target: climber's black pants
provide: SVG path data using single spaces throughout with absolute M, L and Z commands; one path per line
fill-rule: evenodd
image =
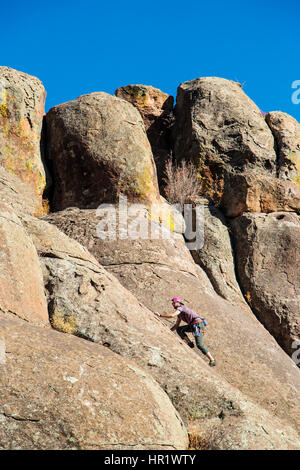
M 186 332 L 193 332 L 194 334 L 194 329 L 192 325 L 183 325 L 185 326 L 178 327 L 176 331 L 177 331 L 178 334 L 182 339 L 187 338 Z M 208 352 L 208 349 L 204 346 L 203 341 L 203 332 L 199 332 L 201 333 L 197 336 L 195 336 L 195 341 L 197 346 L 201 351 L 205 356 Z

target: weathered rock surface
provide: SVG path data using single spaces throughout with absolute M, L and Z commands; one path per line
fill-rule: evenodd
M 82 96 L 73 101 L 56 106 L 49 111 L 46 116 L 47 128 L 47 154 L 53 175 L 54 182 L 53 209 L 58 210 L 75 205 L 81 208 L 95 208 L 103 202 L 115 202 L 121 192 L 132 200 L 146 203 L 159 201 L 159 196 L 156 171 L 150 145 L 146 135 L 143 121 L 140 114 L 135 107 L 126 101 L 102 92 L 97 92 Z
M 199 264 L 208 276 L 217 294 L 230 301 L 239 303 L 244 301 L 243 295 L 237 281 L 234 266 L 234 255 L 228 225 L 224 216 L 221 211 L 206 200 L 202 198 L 198 198 L 195 202 L 203 205 L 204 209 L 203 217 L 204 229 L 203 246 L 196 250 L 191 250 L 194 261 Z
M 42 201 L 42 196 L 46 183 L 45 169 L 41 157 L 40 146 L 42 125 L 43 117 L 45 113 L 44 108 L 46 93 L 44 88 L 40 80 L 34 77 L 7 67 L 0 66 L 0 165 L 4 167 L 17 176 L 25 183 L 29 184 L 35 192 L 38 203 L 41 205 Z
M 144 121 L 147 134 L 152 150 L 157 170 L 160 185 L 164 176 L 164 168 L 166 160 L 170 157 L 172 147 L 171 130 L 174 123 L 173 110 L 174 98 L 158 89 L 151 86 L 139 85 L 129 85 L 118 88 L 115 92 L 115 95 L 133 104 L 139 111 Z
M 236 217 L 245 212 L 262 213 L 267 213 L 281 211 L 295 211 L 300 212 L 300 188 L 294 182 L 281 179 L 266 175 L 259 175 L 248 172 L 249 173 L 231 174 L 226 175 L 224 179 L 224 188 L 222 196 L 220 200 L 220 207 L 226 216 L 231 217 Z
M 231 222 L 235 241 L 236 265 L 240 284 L 258 318 L 262 322 L 288 354 L 293 354 L 292 342 L 300 338 L 300 274 L 299 270 L 300 260 L 300 216 L 294 213 L 279 212 L 268 214 L 244 214 Z
M 34 190 L 29 185 L 24 183 L 16 176 L 4 168 L 0 166 L 0 201 L 13 209 L 16 213 L 21 215 L 26 214 L 38 216 L 45 215 L 47 212 L 42 209 L 40 203 L 37 199 Z
M 3 134 L 11 147 L 20 145 L 23 162 L 25 132 L 36 143 L 34 135 L 36 115 L 22 117 L 11 99 L 24 103 L 22 110 L 37 108 L 36 91 L 27 89 L 27 76 L 16 71 L 16 78 L 23 91 L 19 93 L 14 77 L 9 88 L 0 88 L 0 121 L 4 133 L 0 134 L 0 227 L 2 238 L 0 253 L 0 398 L 0 448 L 49 449 L 186 449 L 187 429 L 203 436 L 218 436 L 214 443 L 221 449 L 300 449 L 300 370 L 288 355 L 294 352 L 292 343 L 300 338 L 299 301 L 299 190 L 297 186 L 298 128 L 293 120 L 271 112 L 266 122 L 260 111 L 235 82 L 217 78 L 201 78 L 179 86 L 176 109 L 175 158 L 196 162 L 205 197 L 204 246 L 190 253 L 182 235 L 184 223 L 180 214 L 170 214 L 170 207 L 159 195 L 155 165 L 146 130 L 158 163 L 162 165 L 170 144 L 168 140 L 172 118 L 171 99 L 151 87 L 135 86 L 123 87 L 116 92 L 121 98 L 102 93 L 93 93 L 53 108 L 47 115 L 47 153 L 54 179 L 52 208 L 59 211 L 41 220 L 31 216 L 42 216 L 41 197 L 36 180 L 17 173 L 4 162 Z M 209 321 L 204 343 L 217 359 L 217 367 L 210 369 L 199 351 L 188 347 L 170 328 L 171 321 L 158 319 L 153 312 L 170 312 L 172 296 L 177 296 Z M 121 194 L 128 197 L 128 219 L 114 211 Z M 228 217 L 235 217 L 229 228 L 217 205 Z M 0 68 L 3 77 L 12 76 L 11 68 Z M 235 272 L 232 245 L 237 268 Z
M 274 137 L 260 110 L 243 91 L 238 83 L 215 77 L 203 77 L 180 85 L 175 109 L 176 123 L 174 136 L 175 142 L 174 148 L 176 160 L 186 159 L 191 160 L 196 164 L 202 183 L 202 194 L 216 205 L 220 205 L 227 215 L 236 216 L 243 211 L 295 210 L 292 198 L 289 194 L 290 185 L 276 179 L 277 173 L 277 156 L 275 150 L 276 146 Z M 240 180 L 243 187 L 239 188 Z M 237 189 L 238 197 L 234 195 Z
M 115 306 L 110 312 L 109 319 L 103 315 L 95 331 L 87 327 L 92 323 L 82 308 L 79 314 L 86 324 L 84 335 L 88 330 L 89 338 L 109 344 L 112 350 L 134 359 L 139 365 L 150 369 L 153 376 L 167 391 L 173 403 L 185 421 L 196 422 L 203 431 L 213 425 L 220 425 L 219 415 L 221 408 L 228 417 L 227 424 L 233 424 L 233 415 L 239 414 L 237 402 L 233 400 L 233 407 L 228 405 L 228 394 L 223 387 L 229 381 L 237 394 L 237 389 L 258 406 L 299 429 L 300 417 L 299 404 L 300 394 L 300 373 L 294 362 L 283 352 L 274 339 L 257 320 L 246 304 L 236 305 L 221 298 L 214 292 L 206 275 L 194 262 L 181 237 L 177 233 L 169 240 L 99 240 L 97 233 L 98 218 L 95 211 L 74 208 L 47 216 L 46 219 L 54 223 L 67 234 L 86 246 L 93 255 L 113 274 L 117 277 L 126 289 L 124 296 L 120 287 L 116 313 Z M 218 365 L 216 371 L 210 370 L 197 352 L 188 348 L 176 334 L 172 333 L 149 312 L 145 313 L 143 304 L 153 311 L 166 312 L 171 310 L 170 299 L 177 294 L 195 310 L 202 313 L 208 320 L 208 332 L 205 342 L 216 358 Z M 71 295 L 72 282 L 76 293 L 80 287 L 71 275 L 72 280 L 66 290 Z M 139 308 L 133 302 L 128 291 L 134 294 L 140 303 Z M 92 291 L 87 283 L 83 289 L 88 297 Z M 95 308 L 89 296 L 87 304 Z M 226 399 L 220 403 L 220 392 Z
M 298 124 L 296 120 L 283 117 L 284 113 L 269 113 L 267 118 L 268 126 L 259 109 L 247 96 L 238 84 L 229 80 L 213 77 L 205 77 L 181 84 L 179 88 L 176 106 L 175 156 L 177 160 L 186 159 L 192 160 L 196 165 L 202 181 L 202 194 L 221 208 L 228 217 L 235 217 L 245 212 L 298 211 L 300 206 L 300 194 L 297 186 L 298 138 Z M 283 179 L 294 179 L 294 183 Z
M 266 170 L 275 176 L 276 172 L 276 155 L 274 149 L 274 138 L 259 109 L 255 104 L 244 92 L 238 83 L 221 78 L 213 77 L 205 77 L 183 83 L 179 86 L 175 110 L 176 114 L 176 128 L 175 155 L 177 159 L 188 158 L 193 159 L 204 173 L 219 176 L 218 168 L 230 171 L 242 172 L 248 169 Z
M 0 311 L 5 312 L 9 312 L 27 321 L 38 325 L 49 326 L 48 312 L 46 298 L 44 292 L 44 288 L 42 272 L 37 254 L 34 246 L 31 240 L 27 235 L 18 216 L 7 206 L 0 202 L 0 232 L 1 236 L 0 255 Z
M 161 118 L 167 115 L 173 111 L 174 98 L 158 89 L 151 86 L 141 85 L 128 85 L 119 88 L 115 91 L 115 95 L 120 98 L 124 99 L 134 105 L 138 109 L 144 120 L 146 130 L 148 131 L 151 126 L 155 124 Z M 160 131 L 153 133 L 153 135 L 156 139 L 160 137 Z
M 278 165 L 278 175 L 280 178 L 292 180 L 300 186 L 300 125 L 296 119 L 286 113 L 279 111 L 268 112 L 266 120 L 275 138 L 277 148 L 278 158 L 277 167 Z
M 0 313 L 0 329 L 6 352 L 5 362 L 0 364 L 0 449 L 22 450 L 113 449 L 186 449 L 188 444 L 187 433 L 182 422 L 167 396 L 150 375 L 129 361 L 96 344 L 51 330 L 47 330 L 27 324 L 23 321 Z
M 163 225 L 142 216 L 136 217 L 135 213 L 130 214 L 130 208 L 135 206 L 128 206 L 127 220 L 128 224 L 126 227 L 119 221 L 118 206 L 111 205 L 107 209 L 108 214 L 107 219 L 113 218 L 115 209 L 117 216 L 117 222 L 113 237 L 106 239 L 99 239 L 99 226 L 102 216 L 94 210 L 81 210 L 77 208 L 69 208 L 63 211 L 52 213 L 44 217 L 42 221 L 47 221 L 55 225 L 69 237 L 77 241 L 88 249 L 103 266 L 108 266 L 124 264 L 135 265 L 146 263 L 150 265 L 166 265 L 176 269 L 184 257 L 184 263 L 181 267 L 181 270 L 191 273 L 196 276 L 199 270 L 185 246 L 181 233 L 174 232 L 173 234 L 165 231 Z M 135 234 L 131 228 L 138 226 L 144 222 L 148 227 L 147 238 L 141 239 L 137 230 L 136 234 L 136 239 L 131 239 Z M 165 235 L 165 239 L 161 238 Z M 208 280 L 207 285 L 210 286 Z

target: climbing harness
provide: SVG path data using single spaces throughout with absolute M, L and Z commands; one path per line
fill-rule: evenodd
M 192 322 L 193 332 L 193 333 L 195 337 L 200 335 L 200 333 L 205 334 L 205 327 L 207 324 L 206 320 L 201 318 L 200 318 Z

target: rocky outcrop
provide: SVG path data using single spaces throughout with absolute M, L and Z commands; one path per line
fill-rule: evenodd
M 213 77 L 205 77 L 183 83 L 179 86 L 178 91 L 175 111 L 176 115 L 176 128 L 175 155 L 177 159 L 189 158 L 194 160 L 203 176 L 220 177 L 223 172 L 242 172 L 246 170 L 251 170 L 267 171 L 275 176 L 276 172 L 276 156 L 274 148 L 274 138 L 259 109 L 255 104 L 244 92 L 238 83 L 221 78 Z
M 297 308 L 298 303 L 297 294 L 291 292 L 297 288 L 297 279 L 295 264 L 289 253 L 298 253 L 298 240 L 297 229 L 293 232 L 283 224 L 275 235 L 278 223 L 276 213 L 282 211 L 291 213 L 291 220 L 286 214 L 287 227 L 291 227 L 291 221 L 295 226 L 300 208 L 300 193 L 298 184 L 299 125 L 295 119 L 281 112 L 271 112 L 266 116 L 267 126 L 262 115 L 257 107 L 244 93 L 237 83 L 217 78 L 202 78 L 183 84 L 179 87 L 176 108 L 176 119 L 175 154 L 178 159 L 187 158 L 193 160 L 197 165 L 203 182 L 202 186 L 203 194 L 210 200 L 215 202 L 227 217 L 238 218 L 231 223 L 235 234 L 235 256 L 240 283 L 245 296 L 251 300 L 250 304 L 258 317 L 279 342 L 282 347 L 291 355 L 291 343 L 299 337 Z M 218 292 L 220 287 L 217 283 L 210 267 L 202 263 Z M 271 281 L 275 269 L 278 282 Z M 275 215 L 259 217 L 258 213 Z M 265 251 L 269 260 L 266 265 Z M 222 238 L 219 230 L 218 239 Z M 216 270 L 217 263 L 212 263 Z M 219 257 L 224 261 L 224 255 Z M 262 268 L 262 261 L 266 267 Z
M 1 237 L 0 260 L 0 312 L 8 312 L 34 324 L 45 326 L 49 326 L 48 312 L 44 289 L 42 273 L 37 254 L 34 246 L 31 240 L 27 235 L 18 216 L 13 212 L 11 208 L 0 203 L 0 229 Z
M 271 176 L 254 174 L 249 172 L 237 174 L 229 174 L 224 177 L 224 190 L 219 205 L 224 214 L 229 217 L 237 217 L 245 212 L 262 213 L 267 213 L 281 211 L 293 212 L 295 211 L 300 212 L 300 188 L 294 182 L 282 180 Z
M 82 208 L 95 208 L 103 202 L 115 202 L 121 192 L 132 200 L 146 203 L 159 202 L 159 196 L 155 165 L 149 142 L 146 135 L 143 121 L 139 112 L 130 104 L 123 100 L 105 93 L 100 92 L 82 96 L 73 101 L 59 105 L 51 109 L 46 116 L 47 128 L 47 154 L 54 178 L 52 207 L 57 211 L 73 205 Z
M 280 121 L 268 126 L 262 114 L 237 83 L 217 78 L 202 78 L 179 86 L 174 133 L 176 159 L 192 160 L 196 165 L 204 197 L 191 200 L 193 208 L 190 221 L 174 210 L 159 194 L 154 160 L 146 130 L 153 150 L 164 150 L 170 122 L 163 113 L 172 114 L 170 100 L 151 87 L 129 86 L 117 90 L 118 97 L 102 93 L 93 93 L 52 108 L 48 114 L 45 145 L 53 176 L 52 213 L 40 220 L 41 211 L 35 209 L 36 190 L 0 165 L 0 227 L 3 241 L 0 254 L 0 449 L 187 449 L 187 432 L 196 434 L 203 442 L 212 436 L 218 449 L 300 449 L 300 370 L 289 356 L 294 352 L 292 342 L 299 338 L 299 278 L 296 267 L 298 262 L 299 194 L 290 153 L 297 151 L 297 144 Z M 217 359 L 217 367 L 210 368 L 199 350 L 190 348 L 170 327 L 173 321 L 159 319 L 153 312 L 170 312 L 172 296 L 178 296 L 208 321 L 204 343 Z M 204 211 L 204 220 L 192 228 L 188 222 L 197 222 L 198 209 Z M 196 246 L 189 237 L 196 226 Z
M 277 166 L 278 176 L 283 179 L 288 179 L 292 180 L 300 186 L 300 124 L 292 116 L 280 111 L 274 111 L 267 114 L 266 120 L 275 138 L 277 149 L 278 159 Z
M 225 79 L 213 77 L 205 77 L 181 84 L 178 90 L 176 109 L 175 156 L 177 160 L 186 159 L 192 160 L 196 164 L 202 183 L 202 194 L 221 207 L 227 216 L 234 217 L 245 211 L 258 212 L 266 212 L 284 210 L 299 210 L 299 199 L 298 190 L 295 184 L 277 179 L 277 156 L 275 150 L 276 146 L 273 135 L 259 109 L 242 90 L 239 84 Z
M 134 359 L 141 366 L 150 369 L 153 376 L 167 391 L 174 405 L 185 420 L 197 425 L 202 431 L 211 427 L 222 409 L 230 422 L 237 411 L 236 404 L 229 408 L 222 399 L 220 404 L 220 380 L 231 384 L 234 389 L 261 408 L 283 420 L 287 419 L 298 428 L 300 421 L 300 416 L 297 410 L 299 398 L 300 376 L 296 366 L 259 322 L 244 302 L 238 306 L 216 295 L 206 275 L 194 262 L 180 235 L 175 233 L 169 240 L 136 240 L 112 239 L 100 240 L 97 234 L 98 218 L 95 211 L 75 208 L 49 215 L 45 218 L 55 224 L 68 235 L 83 244 L 110 273 L 117 277 L 126 290 L 125 298 L 119 288 L 118 313 L 112 315 L 96 324 L 97 333 L 89 330 L 90 320 L 86 321 L 86 330 L 98 340 L 99 336 L 115 351 Z M 205 342 L 217 359 L 217 375 L 212 371 L 208 372 L 207 365 L 197 351 L 189 349 L 176 334 L 172 333 L 158 320 L 149 319 L 149 311 L 169 312 L 171 308 L 170 299 L 178 294 L 187 304 L 207 318 L 209 326 Z M 132 303 L 132 293 L 141 304 L 149 308 L 146 315 Z M 74 284 L 74 290 L 78 291 L 78 280 Z M 223 396 L 228 397 L 221 382 Z
M 204 231 L 203 238 L 203 243 L 202 247 L 196 250 L 191 250 L 194 261 L 199 264 L 208 276 L 217 294 L 229 301 L 239 303 L 244 301 L 243 295 L 237 281 L 234 266 L 234 257 L 229 228 L 225 218 L 221 211 L 203 198 L 199 198 L 193 202 L 202 205 L 204 209 L 203 216 Z
M 175 156 L 177 160 L 187 159 L 195 162 L 202 185 L 202 194 L 220 208 L 226 216 L 236 217 L 245 212 L 299 211 L 299 189 L 297 185 L 299 142 L 298 136 L 299 130 L 297 121 L 283 113 L 269 113 L 265 120 L 260 110 L 243 91 L 238 83 L 215 77 L 204 77 L 179 85 L 176 106 L 176 123 L 174 136 L 175 142 Z
M 160 185 L 163 183 L 165 163 L 171 154 L 172 146 L 171 131 L 174 123 L 173 110 L 174 98 L 158 89 L 151 86 L 139 85 L 129 85 L 118 88 L 115 92 L 115 95 L 133 104 L 139 111 L 144 121 L 147 134 L 152 150 L 156 165 Z
M 257 317 L 262 322 L 288 354 L 293 354 L 292 343 L 300 338 L 300 317 L 299 313 L 300 291 L 300 278 L 299 274 L 300 254 L 300 216 L 294 213 L 279 212 L 268 214 L 244 214 L 232 221 L 232 226 L 235 242 L 236 266 L 241 287 Z
M 30 325 L 19 319 L 9 317 L 0 313 L 0 325 L 1 337 L 6 349 L 6 360 L 0 364 L 0 449 L 21 450 L 60 450 L 135 449 L 139 450 L 152 449 L 185 449 L 188 444 L 187 433 L 182 422 L 164 391 L 158 385 L 151 376 L 131 362 L 113 353 L 106 348 L 78 338 L 51 330 L 47 330 Z
M 34 77 L 7 67 L 0 66 L 0 165 L 4 167 L 30 186 L 34 191 L 40 207 L 42 206 L 42 196 L 46 183 L 45 169 L 42 161 L 40 148 L 41 142 L 42 121 L 45 113 L 44 108 L 46 93 L 44 88 L 40 80 Z

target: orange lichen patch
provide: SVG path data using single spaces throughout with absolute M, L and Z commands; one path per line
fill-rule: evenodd
M 173 104 L 173 97 L 151 86 L 141 85 L 129 85 L 127 86 L 121 87 L 116 90 L 115 95 L 120 98 L 124 99 L 132 104 L 137 107 L 146 120 L 145 124 L 147 129 L 150 122 L 154 116 L 159 117 L 166 109 L 171 111 Z M 150 114 L 152 117 L 151 119 Z
M 39 137 L 31 128 L 29 120 L 25 119 L 19 121 L 10 121 L 6 118 L 2 117 L 0 124 L 1 128 L 6 144 L 1 147 L 1 164 L 11 172 L 16 175 L 24 182 L 30 184 L 38 195 L 42 195 L 46 182 L 45 176 L 40 158 L 39 143 Z
M 295 164 L 297 172 L 297 176 L 292 180 L 300 187 L 300 152 L 297 152 L 290 155 L 291 162 L 292 160 Z
M 198 167 L 198 176 L 199 180 L 202 184 L 202 194 L 206 197 L 212 200 L 217 204 L 221 201 L 224 191 L 224 180 L 222 176 L 218 176 L 212 173 L 212 171 L 209 166 L 204 167 L 200 164 Z
M 19 125 L 21 132 L 24 136 L 28 136 L 32 134 L 31 127 L 30 123 L 28 118 L 26 119 L 21 120 Z M 31 137 L 34 138 L 33 134 Z
M 245 294 L 245 298 L 246 297 L 248 303 L 251 303 L 251 295 L 249 291 Z
M 2 107 L 2 112 L 0 109 L 0 134 L 1 132 L 3 136 L 6 137 L 8 132 L 8 115 L 9 117 L 8 111 L 4 106 L 3 104 Z
M 45 91 L 38 91 L 36 96 L 30 94 L 30 90 L 25 92 L 21 87 L 17 93 L 14 87 L 11 88 L 2 88 L 0 91 L 0 133 L 1 137 L 0 160 L 0 164 L 4 167 L 11 173 L 16 175 L 25 183 L 30 185 L 34 190 L 41 205 L 41 197 L 46 184 L 46 180 L 44 168 L 41 159 L 40 150 L 41 128 L 44 113 Z
M 50 210 L 50 204 L 48 199 L 41 199 L 40 197 L 40 206 L 35 212 L 33 215 L 38 218 L 40 218 L 49 214 Z

